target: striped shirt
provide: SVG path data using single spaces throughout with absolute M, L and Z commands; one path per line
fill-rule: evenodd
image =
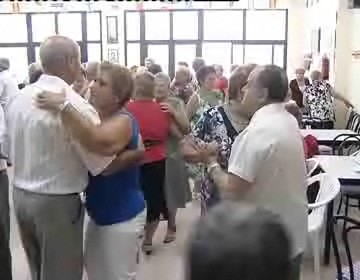
M 9 105 L 7 114 L 10 151 L 10 159 L 14 166 L 14 177 L 13 182 L 15 187 L 38 193 L 53 194 L 62 194 L 79 193 L 85 190 L 88 183 L 88 170 L 94 175 L 98 175 L 112 161 L 113 157 L 101 157 L 88 152 L 80 146 L 78 142 L 71 138 L 67 130 L 63 127 L 60 116 L 48 111 L 42 110 L 34 106 L 34 99 L 38 93 L 44 90 L 60 93 L 62 89 L 66 89 L 67 96 L 71 103 L 77 110 L 96 124 L 100 123 L 99 116 L 93 107 L 76 93 L 72 89 L 66 82 L 57 77 L 43 74 L 37 82 L 24 88 L 21 94 L 14 98 Z

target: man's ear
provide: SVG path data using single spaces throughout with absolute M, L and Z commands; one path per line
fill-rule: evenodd
M 260 104 L 265 104 L 267 102 L 268 98 L 268 89 L 264 88 L 261 88 L 258 92 L 258 98 L 260 102 Z

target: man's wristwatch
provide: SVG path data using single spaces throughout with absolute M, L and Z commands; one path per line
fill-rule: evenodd
M 62 112 L 70 103 L 70 101 L 66 99 L 63 104 L 60 104 L 59 107 L 59 111 Z

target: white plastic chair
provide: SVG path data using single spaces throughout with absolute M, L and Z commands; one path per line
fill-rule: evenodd
M 318 159 L 314 158 L 308 158 L 310 159 L 306 159 L 306 165 L 307 173 L 307 177 L 310 177 L 313 172 L 319 167 L 320 163 Z
M 320 280 L 320 234 L 321 228 L 324 222 L 325 211 L 327 204 L 334 200 L 340 192 L 340 184 L 339 180 L 332 177 L 325 173 L 323 173 L 307 178 L 307 187 L 316 182 L 319 182 L 319 190 L 316 199 L 314 203 L 309 203 L 307 207 L 313 211 L 308 215 L 308 233 L 311 240 L 313 252 L 314 264 L 314 268 L 315 280 Z

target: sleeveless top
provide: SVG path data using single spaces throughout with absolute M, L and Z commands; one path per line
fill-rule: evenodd
M 95 176 L 89 175 L 89 184 L 85 192 L 86 196 L 86 207 L 89 215 L 96 224 L 101 225 L 110 225 L 127 221 L 133 218 L 143 211 L 145 207 L 144 199 L 140 188 L 139 179 L 139 166 L 134 166 L 109 175 L 101 175 Z M 127 149 L 136 149 L 138 145 L 139 131 L 139 125 L 130 113 L 126 113 L 131 117 L 132 123 L 132 136 Z

